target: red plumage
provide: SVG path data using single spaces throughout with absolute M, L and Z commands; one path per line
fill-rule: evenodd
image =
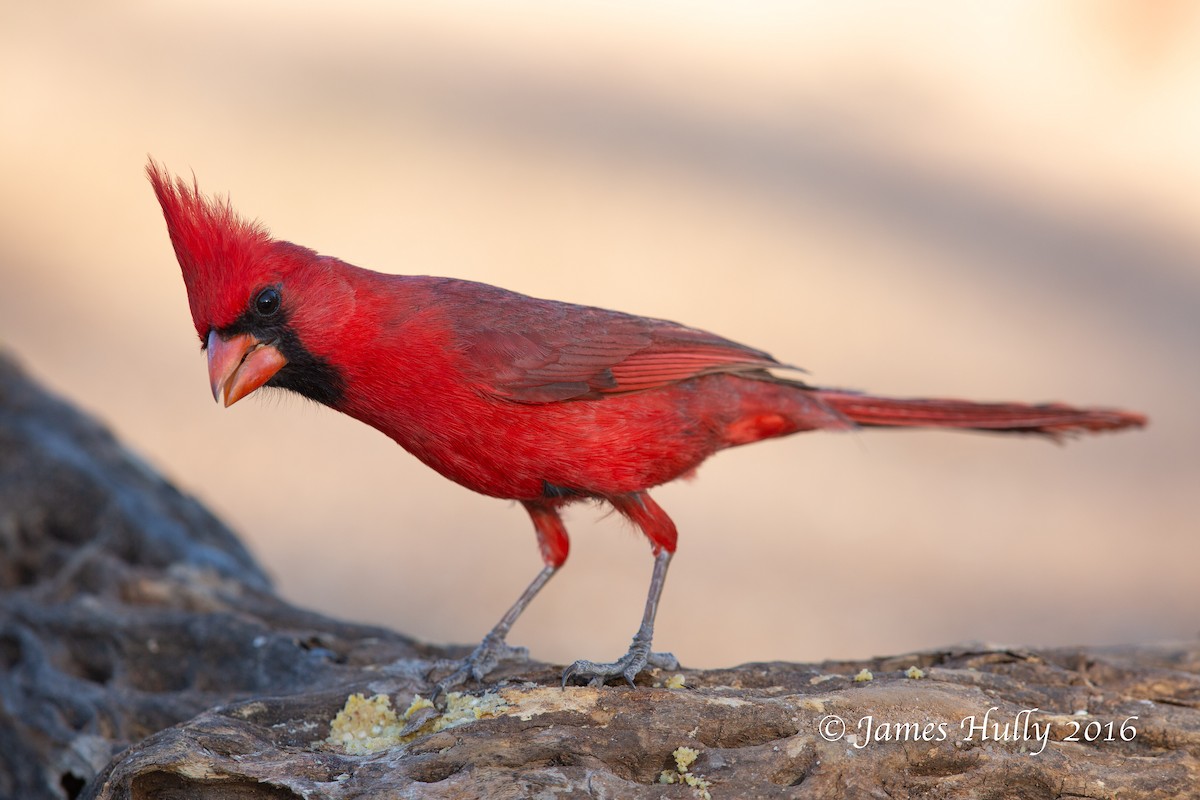
M 1012 403 L 984 404 L 956 400 L 892 399 L 813 387 L 770 371 L 791 369 L 764 352 L 676 323 L 525 296 L 479 283 L 434 277 L 374 273 L 270 237 L 262 226 L 240 220 L 227 202 L 211 200 L 151 162 L 148 168 L 183 273 L 195 328 L 208 349 L 213 391 L 228 405 L 264 384 L 298 391 L 377 428 L 441 474 L 475 491 L 524 503 L 534 522 L 547 566 L 497 628 L 443 687 L 485 674 L 505 648 L 503 637 L 524 606 L 567 557 L 569 545 L 557 510 L 566 503 L 588 498 L 607 501 L 642 528 L 658 557 L 647 615 L 628 655 L 611 666 L 578 662 L 566 672 L 600 681 L 618 674 L 630 679 L 655 657 L 649 651 L 653 612 L 675 541 L 675 527 L 645 490 L 688 473 L 720 449 L 807 430 L 881 426 L 920 426 L 1037 433 L 1051 436 L 1141 426 L 1146 418 L 1126 411 Z

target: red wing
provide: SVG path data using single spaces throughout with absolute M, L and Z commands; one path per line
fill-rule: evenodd
M 504 292 L 462 311 L 471 315 L 471 330 L 462 332 L 465 356 L 487 392 L 520 403 L 545 403 L 644 390 L 715 372 L 745 372 L 783 366 L 768 354 L 705 332 L 662 320 L 638 317 L 614 311 L 534 299 Z

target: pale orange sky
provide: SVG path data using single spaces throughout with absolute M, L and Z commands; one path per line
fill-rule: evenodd
M 520 507 L 471 494 L 428 470 L 372 429 L 280 394 L 223 410 L 213 404 L 177 267 L 142 168 L 149 153 L 286 238 L 379 271 L 455 275 L 533 294 L 679 320 L 748 343 L 810 369 L 814 382 L 895 393 L 1116 405 L 1150 413 L 1149 430 L 1053 446 L 1038 441 L 922 432 L 800 436 L 720 454 L 694 480 L 654 492 L 681 529 L 655 642 L 693 666 L 886 654 L 974 639 L 1029 644 L 1130 642 L 1195 636 L 1200 386 L 1200 15 L 1180 3 L 878 3 L 529 3 L 170 4 L 9 4 L 0 16 L 0 339 L 41 379 L 105 420 L 138 454 L 210 505 L 243 536 L 290 600 L 343 617 L 386 624 L 429 641 L 474 642 L 496 621 L 540 566 L 533 534 Z M 651 565 L 648 547 L 616 520 L 584 507 L 569 512 L 573 557 L 511 635 L 546 661 L 620 655 L 637 625 Z

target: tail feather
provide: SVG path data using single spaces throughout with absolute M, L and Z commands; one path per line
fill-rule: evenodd
M 1116 430 L 1132 427 L 1143 427 L 1148 420 L 1144 415 L 1119 409 L 1078 408 L 1062 404 L 982 403 L 952 399 L 912 399 L 879 397 L 838 390 L 816 390 L 817 395 L 823 403 L 861 426 L 876 427 L 938 427 L 1000 432 L 1034 433 L 1057 437 L 1067 434 Z

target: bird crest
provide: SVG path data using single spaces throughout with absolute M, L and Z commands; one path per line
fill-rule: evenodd
M 234 322 L 245 309 L 248 299 L 256 288 L 270 282 L 272 270 L 270 255 L 272 240 L 266 228 L 259 223 L 246 220 L 237 215 L 226 198 L 203 196 L 194 180 L 190 184 L 180 177 L 172 176 L 160 165 L 150 159 L 146 171 L 162 209 L 173 247 L 180 265 L 196 330 L 203 343 L 210 329 L 219 329 Z

